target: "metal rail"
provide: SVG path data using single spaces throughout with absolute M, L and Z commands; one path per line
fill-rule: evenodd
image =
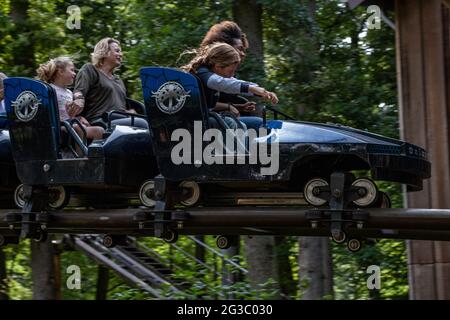
M 196 235 L 238 234 L 243 235 L 272 235 L 277 234 L 305 236 L 329 236 L 326 226 L 327 221 L 322 221 L 316 228 L 312 228 L 311 220 L 307 214 L 315 211 L 303 208 L 285 207 L 272 208 L 268 207 L 231 207 L 229 208 L 192 208 L 187 211 L 174 211 L 169 221 L 179 234 Z M 450 241 L 450 210 L 440 209 L 366 209 L 353 211 L 367 213 L 367 218 L 361 229 L 355 224 L 348 226 L 347 231 L 359 236 L 406 239 L 441 240 Z M 45 216 L 45 223 L 33 222 L 26 222 L 44 225 L 47 233 L 97 234 L 101 233 L 118 234 L 126 234 L 140 236 L 154 236 L 154 224 L 151 219 L 144 223 L 136 221 L 136 215 L 145 211 L 150 217 L 152 213 L 143 209 L 115 209 L 111 210 L 98 210 L 84 211 L 68 210 L 60 212 L 39 213 L 39 217 Z M 24 226 L 21 221 L 12 221 L 8 215 L 12 211 L 0 210 L 0 234 L 10 236 L 15 234 Z M 186 217 L 183 221 L 172 217 L 180 212 L 184 212 Z
M 75 238 L 74 240 L 76 248 L 82 251 L 95 260 L 113 270 L 118 273 L 131 284 L 133 284 L 148 292 L 157 298 L 163 298 L 159 291 L 154 289 L 145 282 L 127 270 L 122 266 L 114 262 L 113 260 L 106 257 L 93 247 L 81 239 Z
M 175 293 L 181 293 L 183 290 L 174 285 L 172 277 L 174 273 L 169 267 L 179 269 L 183 269 L 183 267 L 173 263 L 161 256 L 153 250 L 141 243 L 138 243 L 134 237 L 128 237 L 128 244 L 118 246 L 114 248 L 108 248 L 103 245 L 101 236 L 92 235 L 66 235 L 65 239 L 76 249 L 84 253 L 94 260 L 115 272 L 129 284 L 137 287 L 149 293 L 157 298 L 163 298 L 161 288 L 165 288 Z M 193 237 L 186 237 L 194 243 L 202 246 L 209 252 L 218 257 L 223 261 L 224 265 L 231 265 L 245 273 L 249 272 L 237 264 L 206 244 Z M 166 243 L 199 265 L 206 268 L 218 276 L 222 276 L 215 269 L 194 257 L 177 245 Z M 170 271 L 167 273 L 160 273 L 161 270 Z M 204 283 L 205 287 L 210 287 L 210 284 Z
M 119 246 L 115 248 L 107 248 L 102 245 L 100 236 L 72 236 L 70 239 L 76 249 L 86 254 L 93 259 L 109 268 L 125 279 L 127 283 L 138 287 L 157 298 L 164 298 L 161 289 L 164 288 L 174 293 L 179 293 L 181 292 L 174 284 L 167 280 L 160 274 L 146 263 L 129 251 L 126 246 Z

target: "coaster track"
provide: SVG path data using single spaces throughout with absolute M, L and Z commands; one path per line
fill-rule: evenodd
M 167 210 L 162 213 L 157 211 L 137 208 L 133 209 L 73 210 L 54 211 L 35 213 L 23 213 L 12 210 L 0 210 L 0 233 L 4 239 L 19 237 L 22 231 L 32 226 L 47 233 L 96 234 L 147 236 L 156 236 L 163 237 L 164 230 L 168 229 L 181 235 L 285 235 L 308 236 L 330 236 L 330 223 L 337 222 L 342 223 L 347 236 L 358 237 L 435 240 L 450 241 L 450 210 L 440 209 L 382 209 L 378 208 L 359 210 L 350 210 L 338 211 L 344 215 L 341 220 L 333 220 L 332 217 L 336 210 L 320 209 L 306 209 L 302 207 L 229 207 L 225 208 L 193 208 L 186 210 Z M 158 234 L 160 228 L 165 229 Z

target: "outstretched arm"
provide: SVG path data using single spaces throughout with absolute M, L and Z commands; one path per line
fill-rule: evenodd
M 218 75 L 213 72 L 208 78 L 207 82 L 207 86 L 211 89 L 229 94 L 233 94 L 248 93 L 248 89 L 250 85 L 249 83 L 244 81 L 233 78 L 225 78 Z
M 273 104 L 277 104 L 279 100 L 276 94 L 265 89 L 261 87 L 252 85 L 252 86 L 249 87 L 249 91 L 254 94 L 258 96 L 260 96 L 264 99 L 265 99 L 269 101 Z

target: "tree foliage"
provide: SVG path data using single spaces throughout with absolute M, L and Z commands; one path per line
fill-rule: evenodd
M 264 52 L 265 79 L 258 78 L 261 73 L 253 73 L 251 58 L 245 62 L 240 71 L 241 77 L 256 81 L 276 91 L 281 101 L 280 107 L 295 116 L 305 120 L 340 123 L 393 137 L 398 137 L 398 115 L 396 95 L 395 50 L 394 32 L 382 22 L 380 30 L 367 30 L 365 23 L 368 15 L 362 7 L 351 12 L 339 1 L 259 0 L 263 7 Z M 109 36 L 121 41 L 124 54 L 124 64 L 118 72 L 125 81 L 130 96 L 141 100 L 141 90 L 138 75 L 140 67 L 152 65 L 177 67 L 186 61 L 187 57 L 179 58 L 186 49 L 196 48 L 211 25 L 219 21 L 232 18 L 232 0 L 208 0 L 201 3 L 193 0 L 163 0 L 155 1 L 133 0 L 79 0 L 75 3 L 81 8 L 81 29 L 70 30 L 66 26 L 68 2 L 63 0 L 45 0 L 13 1 L 8 0 L 0 2 L 0 70 L 11 76 L 34 77 L 38 65 L 57 55 L 72 55 L 75 59 L 77 68 L 88 61 L 94 45 L 99 39 Z M 349 254 L 341 247 L 333 246 L 335 269 L 335 298 L 340 299 L 382 298 L 387 299 L 407 298 L 407 276 L 405 247 L 404 242 L 385 240 L 369 244 L 358 254 Z M 9 293 L 12 299 L 27 299 L 31 297 L 30 286 L 29 252 L 26 242 L 5 249 L 9 274 Z M 88 258 L 76 252 L 63 252 L 62 257 L 63 285 L 66 267 L 71 264 L 80 265 L 85 275 L 82 289 L 78 292 L 63 287 L 62 296 L 67 299 L 93 299 L 95 295 L 96 268 Z M 184 277 L 206 277 L 214 289 L 208 289 L 199 284 L 192 286 L 189 296 L 213 298 L 221 283 L 186 263 L 187 268 L 178 275 Z M 144 294 L 123 284 L 121 280 L 113 276 L 110 287 L 109 299 L 149 298 Z M 365 270 L 369 264 L 380 265 L 382 272 L 382 289 L 375 293 L 367 291 Z M 291 268 L 294 279 L 298 279 L 298 266 L 295 256 L 298 252 L 297 242 L 288 236 L 285 251 L 291 254 Z M 252 292 L 245 281 L 230 289 L 239 298 L 262 297 L 266 294 Z M 399 186 L 384 184 L 379 187 L 390 192 L 395 207 L 402 206 Z M 13 19 L 18 2 L 27 4 L 27 15 L 20 23 Z M 180 260 L 187 259 L 169 252 L 166 246 L 147 240 L 159 248 L 162 255 Z M 17 64 L 17 58 L 25 48 L 32 54 L 32 61 L 26 64 Z M 302 294 L 297 292 L 290 297 L 297 298 Z

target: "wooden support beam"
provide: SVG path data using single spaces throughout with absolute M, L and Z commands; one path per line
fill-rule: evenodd
M 446 20 L 441 0 L 396 0 L 397 52 L 398 79 L 401 131 L 403 139 L 421 146 L 428 150 L 432 166 L 432 178 L 424 184 L 424 190 L 419 193 L 408 194 L 406 201 L 409 208 L 450 208 L 450 200 L 448 196 L 450 192 L 450 143 L 448 91 L 448 78 L 445 67 L 449 49 L 448 40 L 448 16 Z M 450 299 L 450 281 L 442 281 L 450 278 L 450 243 L 419 241 L 409 241 L 408 246 L 410 290 L 410 298 L 415 299 Z
M 450 9 L 450 0 L 442 0 L 443 4 L 446 6 L 447 6 L 448 9 Z

